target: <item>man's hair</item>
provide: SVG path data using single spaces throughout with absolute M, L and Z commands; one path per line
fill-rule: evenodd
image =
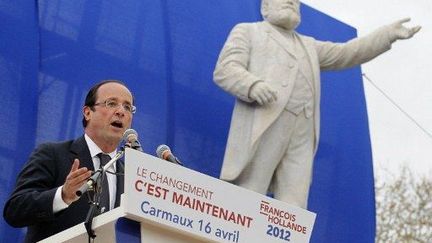
M 127 87 L 122 81 L 118 80 L 104 80 L 94 85 L 89 91 L 86 96 L 84 104 L 84 108 L 86 106 L 90 108 L 93 112 L 94 110 L 94 106 L 96 102 L 97 98 L 97 93 L 99 88 L 103 85 L 109 83 L 117 83 L 122 85 L 125 87 Z M 87 121 L 85 118 L 84 114 L 83 115 L 82 122 L 84 129 L 87 125 Z

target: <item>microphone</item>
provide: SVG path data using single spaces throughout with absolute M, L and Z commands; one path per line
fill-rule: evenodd
M 79 197 L 95 184 L 100 176 L 104 172 L 110 167 L 114 164 L 114 162 L 121 158 L 123 156 L 124 152 L 124 150 L 119 150 L 113 158 L 108 162 L 107 162 L 103 168 L 96 171 L 91 177 L 87 179 L 87 182 L 82 185 L 75 193 L 78 197 Z
M 86 192 L 89 188 L 93 187 L 93 186 L 97 179 L 100 175 L 101 174 L 101 170 L 97 170 L 91 177 L 87 179 L 87 182 L 82 185 L 75 193 L 78 197 L 79 197 Z
M 143 150 L 140 143 L 138 139 L 138 134 L 135 130 L 130 128 L 125 131 L 123 135 L 123 142 L 124 140 L 126 144 L 125 146 L 129 147 L 138 151 L 143 152 Z
M 157 156 L 162 159 L 176 164 L 181 165 L 183 166 L 182 162 L 176 157 L 173 155 L 170 149 L 167 145 L 163 144 L 157 147 L 156 152 Z

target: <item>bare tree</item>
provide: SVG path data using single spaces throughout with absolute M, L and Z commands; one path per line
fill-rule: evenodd
M 408 167 L 402 167 L 400 175 L 394 176 L 392 180 L 380 183 L 376 182 L 377 229 L 376 240 L 377 243 L 432 243 L 432 179 L 425 177 L 415 177 Z

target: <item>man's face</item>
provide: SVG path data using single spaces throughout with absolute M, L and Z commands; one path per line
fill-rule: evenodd
M 96 97 L 96 105 L 92 107 L 84 107 L 84 115 L 88 122 L 86 129 L 86 133 L 100 146 L 117 146 L 121 139 L 125 130 L 130 128 L 133 114 L 125 109 L 123 105 L 132 105 L 133 100 L 132 95 L 126 87 L 117 83 L 107 83 L 99 87 Z M 115 108 L 106 106 L 105 103 L 107 100 L 120 104 Z
M 299 0 L 262 0 L 262 14 L 265 20 L 275 25 L 283 28 L 288 30 L 292 30 L 296 28 L 300 22 L 300 4 Z

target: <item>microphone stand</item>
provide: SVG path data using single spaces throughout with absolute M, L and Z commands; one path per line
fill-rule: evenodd
M 100 209 L 99 210 L 100 195 L 100 191 L 102 179 L 100 176 L 98 176 L 96 180 L 95 186 L 96 188 L 92 186 L 90 190 L 93 190 L 94 194 L 93 195 L 93 199 L 89 200 L 90 207 L 85 220 L 84 224 L 89 238 L 90 243 L 90 239 L 94 239 L 96 236 L 92 227 L 93 218 L 95 217 Z M 99 175 L 101 170 L 98 170 L 95 174 L 99 172 Z
M 99 213 L 100 215 L 100 201 L 102 182 L 106 177 L 107 170 L 119 159 L 124 155 L 124 148 L 122 147 L 112 159 L 102 168 L 97 170 L 88 180 L 76 193 L 79 197 L 80 196 L 88 190 L 94 191 L 93 199 L 89 201 L 90 207 L 88 212 L 84 223 L 87 233 L 89 237 L 89 243 L 91 237 L 93 240 L 96 236 L 92 227 L 93 218 Z

